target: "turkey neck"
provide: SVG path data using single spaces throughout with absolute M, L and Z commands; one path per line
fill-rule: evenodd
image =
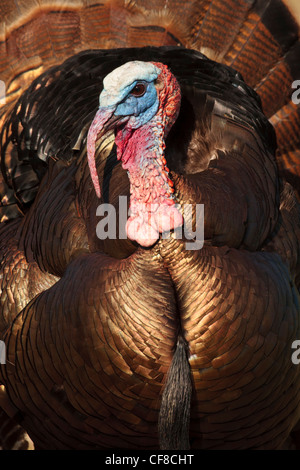
M 132 201 L 137 201 L 146 203 L 157 202 L 163 202 L 166 198 L 170 205 L 174 204 L 173 197 L 172 181 L 170 180 L 164 154 L 165 144 L 163 127 L 158 118 L 149 125 L 135 130 L 128 129 L 117 131 L 116 139 L 116 143 L 118 150 L 118 158 L 122 160 L 122 166 L 128 173 L 131 185 Z
M 182 217 L 175 204 L 173 183 L 169 176 L 169 172 L 164 154 L 166 129 L 160 114 L 146 125 L 134 130 L 125 128 L 117 130 L 115 142 L 117 147 L 118 160 L 122 160 L 122 168 L 127 170 L 130 183 L 130 211 L 131 215 L 127 223 L 127 235 L 145 247 L 153 245 L 159 237 L 159 233 L 176 228 L 182 224 Z

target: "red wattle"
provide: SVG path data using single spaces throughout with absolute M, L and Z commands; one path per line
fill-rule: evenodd
M 130 216 L 126 225 L 126 231 L 128 238 L 135 241 L 145 247 L 151 246 L 158 240 L 161 233 L 168 232 L 182 225 L 183 219 L 179 209 L 175 204 L 173 184 L 169 177 L 169 170 L 166 166 L 166 161 L 164 157 L 164 150 L 163 127 L 159 122 L 159 117 L 150 123 L 130 133 L 130 138 L 127 138 L 126 130 L 118 131 L 115 139 L 118 156 L 122 161 L 123 168 L 127 170 L 130 182 Z

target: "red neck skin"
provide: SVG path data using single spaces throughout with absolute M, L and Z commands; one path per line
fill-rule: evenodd
M 122 161 L 123 168 L 127 170 L 130 182 L 130 216 L 127 221 L 126 228 L 128 238 L 135 241 L 145 247 L 151 246 L 159 239 L 160 233 L 167 232 L 182 225 L 183 221 L 182 215 L 175 204 L 173 183 L 169 177 L 169 170 L 166 165 L 164 153 L 165 145 L 164 138 L 166 129 L 161 118 L 161 113 L 158 113 L 148 124 L 134 130 L 125 128 L 117 131 L 115 142 L 117 146 L 118 159 Z

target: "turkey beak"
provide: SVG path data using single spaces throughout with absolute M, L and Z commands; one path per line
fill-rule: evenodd
M 123 116 L 115 116 L 114 113 L 116 106 L 108 106 L 106 107 L 100 107 L 95 116 L 92 122 L 88 132 L 87 139 L 87 155 L 90 172 L 92 180 L 96 193 L 97 197 L 100 198 L 101 194 L 100 185 L 98 176 L 97 172 L 95 156 L 96 146 L 96 141 L 100 138 L 107 132 L 112 129 L 116 127 L 117 123 L 121 123 L 125 122 L 128 118 Z

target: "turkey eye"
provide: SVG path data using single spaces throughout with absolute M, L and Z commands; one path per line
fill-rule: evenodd
M 143 96 L 146 90 L 146 86 L 142 83 L 137 83 L 133 89 L 132 89 L 130 93 L 134 96 L 139 97 Z

